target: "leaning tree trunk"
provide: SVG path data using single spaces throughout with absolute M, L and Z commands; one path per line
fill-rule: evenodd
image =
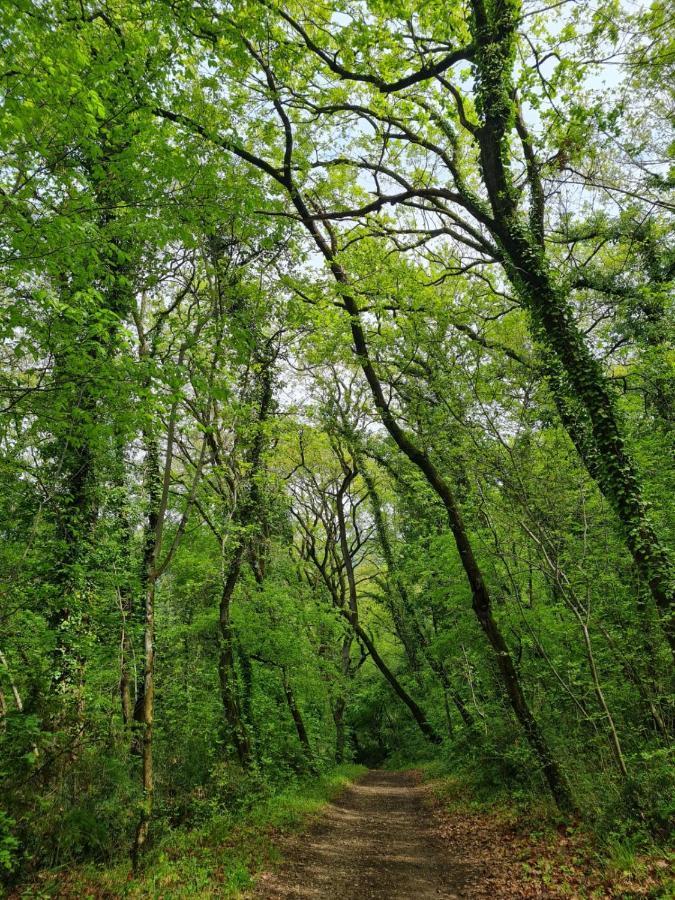
M 347 534 L 343 503 L 343 490 L 353 478 L 356 473 L 349 471 L 342 487 L 338 494 L 336 505 L 340 548 L 347 578 L 349 602 L 349 609 L 340 609 L 358 637 L 368 650 L 373 661 L 389 683 L 396 694 L 408 708 L 423 735 L 433 744 L 441 744 L 441 739 L 429 722 L 424 712 L 409 694 L 383 660 L 370 637 L 360 624 L 358 610 L 358 596 L 354 571 Z
M 350 623 L 355 633 L 367 649 L 374 663 L 383 675 L 392 688 L 394 692 L 401 700 L 409 710 L 414 720 L 425 738 L 433 744 L 441 744 L 441 738 L 429 722 L 424 712 L 408 693 L 380 655 L 373 641 L 352 614 L 345 611 L 344 615 Z
M 391 411 L 370 358 L 357 302 L 350 292 L 349 278 L 338 261 L 334 242 L 324 236 L 295 182 L 292 167 L 292 126 L 284 115 L 287 163 L 282 173 L 247 153 L 245 157 L 248 162 L 262 169 L 284 187 L 301 220 L 326 262 L 340 290 L 341 304 L 347 313 L 356 357 L 367 381 L 381 420 L 399 448 L 420 471 L 445 505 L 451 528 L 472 592 L 474 611 L 496 657 L 504 689 L 515 714 L 540 762 L 553 796 L 561 808 L 572 808 L 573 803 L 567 782 L 559 769 L 522 693 L 517 673 L 506 644 L 491 613 L 490 597 L 475 559 L 452 493 L 427 456 L 398 424 Z M 190 122 L 186 118 L 158 109 L 156 113 L 175 122 Z M 220 144 L 226 151 L 244 156 L 230 141 Z M 482 9 L 482 0 L 476 1 Z
M 360 460 L 357 461 L 358 467 L 367 489 L 377 537 L 394 589 L 393 596 L 384 597 L 384 601 L 392 618 L 395 630 L 403 647 L 412 671 L 418 673 L 420 666 L 418 654 L 419 647 L 414 634 L 415 626 L 411 627 L 408 618 L 411 612 L 405 587 L 399 577 L 379 495 L 372 477 Z
M 472 548 L 463 520 L 451 489 L 429 458 L 399 426 L 390 409 L 369 355 L 365 335 L 359 320 L 359 311 L 355 301 L 351 296 L 345 294 L 344 303 L 351 316 L 351 330 L 360 362 L 383 423 L 399 448 L 422 473 L 445 507 L 450 528 L 471 589 L 473 610 L 493 652 L 504 690 L 513 711 L 538 759 L 554 799 L 561 809 L 572 809 L 574 805 L 566 780 L 559 768 L 544 736 L 529 707 L 521 688 L 519 677 L 506 643 L 493 615 L 490 595 Z
M 417 655 L 418 649 L 443 688 L 445 703 L 449 695 L 468 729 L 473 727 L 473 719 L 462 699 L 451 683 L 446 670 L 442 663 L 434 658 L 429 649 L 429 641 L 418 621 L 411 604 L 406 587 L 397 571 L 393 552 L 382 510 L 381 502 L 373 479 L 361 463 L 359 469 L 367 488 L 370 499 L 377 536 L 388 569 L 401 602 L 400 609 L 393 602 L 391 606 L 396 628 L 413 670 L 418 666 Z M 398 615 L 393 614 L 396 608 Z
M 574 809 L 574 804 L 569 787 L 524 697 L 516 669 L 505 641 L 492 614 L 490 596 L 484 581 L 451 489 L 436 469 L 428 456 L 400 426 L 392 413 L 371 359 L 358 305 L 351 292 L 349 278 L 337 259 L 332 247 L 320 232 L 305 202 L 293 183 L 288 183 L 291 198 L 303 222 L 327 262 L 335 280 L 341 288 L 342 305 L 349 316 L 350 328 L 356 356 L 368 384 L 382 422 L 398 447 L 421 472 L 446 509 L 449 523 L 471 590 L 473 610 L 494 654 L 504 690 L 515 715 L 539 761 L 553 797 L 560 809 Z
M 543 200 L 534 198 L 541 193 L 536 165 L 527 167 L 532 197 L 530 223 L 524 222 L 518 208 L 518 193 L 510 171 L 509 131 L 517 119 L 514 98 L 513 70 L 515 62 L 520 2 L 501 0 L 489 5 L 482 0 L 472 0 L 472 26 L 475 48 L 477 107 L 483 123 L 477 130 L 481 169 L 493 217 L 488 226 L 501 249 L 506 272 L 531 316 L 537 336 L 563 369 L 567 386 L 582 408 L 584 421 L 574 423 L 565 412 L 566 403 L 554 365 L 550 382 L 558 408 L 563 410 L 563 420 L 580 454 L 616 513 L 637 568 L 649 588 L 662 619 L 663 629 L 675 653 L 675 574 L 669 555 L 647 514 L 638 471 L 621 435 L 614 399 L 609 390 L 601 368 L 575 322 L 572 307 L 566 294 L 556 285 L 546 259 L 543 237 Z
M 285 666 L 281 666 L 282 680 L 284 693 L 289 711 L 293 720 L 298 738 L 310 768 L 314 769 L 315 765 L 311 746 L 302 715 L 297 703 L 293 689 Z
M 574 322 L 571 306 L 562 293 L 553 286 L 542 256 L 535 264 L 532 253 L 537 249 L 514 227 L 504 242 L 509 249 L 512 278 L 532 315 L 537 332 L 546 346 L 552 350 L 564 369 L 566 382 L 583 407 L 584 418 L 571 412 L 563 421 L 585 464 L 614 510 L 625 536 L 628 548 L 660 612 L 663 628 L 674 652 L 675 636 L 673 570 L 669 556 L 648 516 L 636 467 L 623 439 L 618 423 L 618 415 L 599 363 L 592 354 Z M 560 393 L 560 386 L 554 378 L 548 378 L 552 391 Z M 529 271 L 523 267 L 529 261 Z M 557 401 L 559 410 L 563 401 Z

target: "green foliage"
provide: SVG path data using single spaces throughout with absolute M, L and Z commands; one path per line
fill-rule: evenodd
M 17 852 L 19 848 L 19 842 L 14 833 L 16 822 L 5 813 L 0 810 L 0 868 L 5 874 L 10 873 L 16 868 L 19 863 Z
M 69 873 L 67 889 L 71 894 L 80 896 L 103 891 L 122 897 L 136 898 L 161 895 L 168 898 L 209 897 L 234 897 L 250 886 L 260 867 L 275 856 L 271 835 L 278 829 L 298 829 L 329 800 L 365 770 L 357 765 L 345 765 L 328 771 L 318 779 L 301 780 L 280 791 L 270 790 L 249 794 L 247 805 L 234 815 L 227 804 L 212 808 L 210 815 L 198 827 L 171 830 L 149 853 L 137 878 L 130 881 L 128 863 L 103 866 L 85 866 L 72 869 Z M 59 885 L 63 888 L 62 876 L 57 875 L 52 882 L 48 875 L 40 888 L 47 894 Z
M 615 0 L 530 10 L 514 0 L 249 3 L 103 4 L 25 1 L 0 7 L 3 59 L 0 75 L 0 760 L 0 872 L 12 887 L 60 866 L 77 891 L 128 896 L 226 896 L 241 891 L 270 852 L 269 829 L 294 827 L 363 765 L 431 760 L 481 803 L 547 804 L 546 757 L 569 780 L 580 816 L 620 855 L 667 836 L 672 792 L 672 656 L 665 636 L 672 612 L 673 353 L 669 343 L 672 311 L 672 34 L 664 2 L 637 11 Z M 142 828 L 149 827 L 138 879 L 128 883 L 127 855 Z

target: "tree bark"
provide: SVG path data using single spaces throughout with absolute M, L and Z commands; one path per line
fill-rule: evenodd
M 412 668 L 418 667 L 417 648 L 418 646 L 430 669 L 441 683 L 446 701 L 449 694 L 465 725 L 469 728 L 473 728 L 473 718 L 459 695 L 452 685 L 446 670 L 442 663 L 434 658 L 429 651 L 429 642 L 420 625 L 411 604 L 406 587 L 397 572 L 395 560 L 382 510 L 381 502 L 373 479 L 364 466 L 359 463 L 359 471 L 366 484 L 371 502 L 376 530 L 383 555 L 397 592 L 401 600 L 401 607 L 396 618 L 392 612 L 396 627 Z M 405 615 L 410 620 L 403 622 Z
M 495 655 L 503 686 L 515 715 L 539 761 L 554 798 L 561 809 L 574 808 L 570 790 L 525 700 L 514 665 L 503 637 L 492 615 L 490 597 L 474 556 L 463 522 L 451 491 L 429 458 L 400 426 L 391 412 L 369 354 L 365 333 L 361 323 L 359 306 L 351 292 L 349 278 L 337 258 L 334 239 L 327 239 L 319 229 L 317 223 L 295 183 L 292 168 L 293 140 L 292 125 L 278 100 L 275 106 L 284 129 L 286 146 L 285 163 L 283 172 L 225 140 L 220 145 L 228 152 L 236 154 L 263 171 L 284 187 L 302 222 L 325 260 L 340 290 L 341 303 L 348 316 L 356 357 L 368 384 L 381 420 L 398 447 L 421 472 L 446 508 L 450 527 L 472 592 L 473 609 Z M 181 116 L 157 108 L 156 114 L 182 124 L 191 121 Z M 274 83 L 272 74 L 267 70 L 268 82 Z M 204 130 L 196 130 L 204 136 Z
M 526 224 L 518 210 L 518 198 L 509 167 L 509 131 L 517 116 L 512 92 L 519 2 L 500 0 L 489 6 L 482 0 L 472 0 L 472 26 L 475 45 L 477 105 L 483 124 L 477 131 L 481 169 L 493 216 L 488 226 L 502 251 L 505 270 L 531 316 L 536 334 L 564 370 L 567 385 L 582 407 L 582 419 L 570 413 L 555 366 L 548 366 L 549 382 L 564 423 L 589 470 L 616 513 L 637 568 L 647 584 L 661 616 L 663 629 L 675 654 L 675 574 L 670 557 L 647 514 L 638 471 L 621 435 L 615 402 L 601 368 L 575 322 L 572 307 L 566 294 L 554 283 L 543 245 L 543 222 Z M 529 166 L 530 190 L 539 191 L 537 169 Z
M 154 717 L 155 608 L 156 586 L 156 576 L 154 572 L 149 573 L 145 594 L 144 651 L 144 680 L 140 713 L 142 724 L 142 796 L 141 810 L 132 852 L 132 865 L 135 871 L 138 865 L 142 854 L 147 844 L 154 803 L 153 737 Z
M 206 446 L 205 438 L 202 443 L 186 505 L 170 545 L 162 558 L 163 537 L 169 498 L 178 405 L 177 400 L 172 405 L 168 424 L 163 474 L 159 472 L 157 443 L 153 436 L 146 434 L 146 480 L 149 502 L 147 537 L 144 552 L 145 578 L 144 633 L 144 672 L 142 696 L 137 698 L 136 707 L 142 730 L 142 804 L 131 853 L 133 870 L 137 869 L 142 854 L 148 842 L 154 805 L 153 743 L 154 709 L 155 619 L 155 605 L 157 582 L 169 566 L 184 533 L 201 476 Z
M 491 598 L 472 548 L 462 517 L 450 488 L 429 458 L 399 426 L 390 409 L 369 355 L 365 335 L 361 325 L 359 311 L 355 301 L 350 295 L 345 295 L 343 301 L 351 317 L 351 330 L 358 357 L 383 423 L 399 448 L 422 473 L 445 507 L 450 528 L 471 589 L 473 610 L 493 652 L 503 687 L 514 713 L 539 761 L 552 794 L 559 807 L 566 810 L 574 808 L 570 790 L 526 701 L 508 647 L 492 614 Z
M 160 482 L 159 455 L 156 440 L 146 433 L 145 440 L 146 450 L 145 471 L 146 487 L 148 498 L 148 513 L 144 551 L 142 581 L 144 589 L 143 656 L 143 673 L 134 707 L 134 719 L 138 726 L 134 745 L 140 750 L 142 770 L 141 780 L 142 794 L 141 807 L 132 850 L 132 867 L 136 869 L 148 840 L 154 802 L 153 750 L 155 630 L 155 603 L 158 555 L 160 551 L 161 531 L 165 511 L 162 507 L 162 486 Z M 140 749 L 137 741 L 140 735 Z M 169 445 L 167 455 L 172 450 Z
M 341 611 L 359 638 L 368 650 L 373 661 L 389 683 L 396 694 L 408 708 L 416 723 L 426 738 L 433 744 L 441 744 L 441 739 L 430 724 L 424 712 L 408 693 L 380 656 L 372 640 L 360 624 L 358 612 L 358 597 L 356 583 L 347 534 L 343 503 L 344 490 L 354 477 L 355 472 L 347 472 L 341 489 L 338 493 L 336 504 L 339 541 L 347 577 L 349 604 L 349 610 L 343 609 Z
M 344 715 L 346 707 L 346 700 L 343 694 L 336 698 L 331 707 L 332 715 L 336 731 L 335 756 L 335 760 L 338 764 L 343 762 L 345 758 L 345 752 L 346 736 L 344 719 Z
M 298 706 L 287 671 L 286 666 L 281 666 L 283 688 L 287 704 L 292 717 L 301 746 L 311 768 L 314 768 L 314 762 L 312 750 L 302 715 Z
M 350 622 L 356 634 L 366 647 L 373 661 L 390 685 L 395 693 L 407 707 L 423 735 L 433 744 L 441 744 L 441 738 L 429 722 L 424 712 L 408 693 L 379 654 L 375 645 L 368 634 L 352 616 L 345 611 L 345 616 Z
M 221 696 L 225 717 L 240 763 L 244 769 L 250 768 L 252 761 L 252 749 L 248 730 L 242 718 L 237 690 L 236 673 L 234 661 L 234 637 L 230 617 L 230 604 L 239 577 L 244 547 L 241 543 L 236 550 L 223 585 L 219 607 L 219 634 L 220 646 L 218 667 Z
M 273 367 L 271 359 L 264 358 L 258 380 L 259 405 L 254 437 L 248 454 L 246 484 L 242 486 L 242 496 L 231 520 L 237 530 L 229 564 L 225 573 L 219 607 L 219 676 L 224 714 L 232 735 L 239 760 L 244 768 L 249 768 L 252 762 L 252 745 L 246 724 L 243 720 L 236 685 L 236 674 L 234 662 L 234 638 L 230 616 L 230 605 L 240 576 L 243 559 L 251 538 L 246 532 L 261 514 L 262 500 L 257 482 L 263 463 L 263 456 L 266 440 L 264 429 L 272 408 L 273 398 Z
M 414 629 L 409 626 L 408 617 L 411 611 L 407 592 L 398 573 L 390 540 L 382 509 L 380 498 L 373 479 L 365 466 L 358 459 L 358 467 L 367 489 L 379 544 L 394 588 L 400 602 L 396 603 L 396 597 L 386 596 L 383 599 L 391 615 L 395 630 L 404 649 L 412 671 L 417 672 L 420 667 L 417 646 L 415 642 Z

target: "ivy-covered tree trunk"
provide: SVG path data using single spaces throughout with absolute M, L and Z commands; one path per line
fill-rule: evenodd
M 637 470 L 620 431 L 615 403 L 598 362 L 593 356 L 574 322 L 571 307 L 562 293 L 554 288 L 541 259 L 539 271 L 526 272 L 522 253 L 513 252 L 514 276 L 544 344 L 552 350 L 564 368 L 567 382 L 574 394 L 580 401 L 588 417 L 588 427 L 577 425 L 576 434 L 567 426 L 582 458 L 616 513 L 637 568 L 649 589 L 660 612 L 663 628 L 675 651 L 675 620 L 673 616 L 674 589 L 672 563 L 648 515 Z M 553 392 L 558 388 L 555 382 L 550 380 Z
M 347 683 L 354 675 L 354 669 L 351 658 L 351 650 L 354 639 L 352 630 L 347 628 L 342 638 L 340 646 L 340 653 L 339 680 L 337 689 L 334 696 L 330 698 L 331 713 L 335 727 L 335 762 L 342 763 L 346 757 L 346 729 L 345 716 L 347 705 L 347 698 L 348 694 Z
M 244 547 L 240 542 L 231 560 L 224 581 L 219 606 L 219 640 L 220 644 L 218 666 L 220 689 L 225 719 L 241 765 L 245 769 L 250 768 L 252 761 L 252 747 L 247 727 L 242 718 L 238 694 L 234 652 L 234 636 L 230 615 L 231 600 L 239 577 Z
M 516 117 L 513 82 L 520 0 L 498 0 L 494 3 L 472 0 L 472 26 L 474 39 L 477 109 L 483 123 L 477 130 L 481 169 L 493 217 L 490 227 L 502 251 L 506 271 L 533 322 L 535 334 L 564 370 L 566 385 L 582 406 L 589 426 L 578 425 L 569 432 L 584 461 L 617 514 L 631 554 L 660 611 L 664 630 L 675 652 L 675 621 L 672 614 L 675 597 L 675 575 L 668 553 L 647 514 L 638 472 L 621 433 L 616 406 L 601 369 L 575 322 L 571 305 L 564 291 L 556 285 L 547 262 L 543 241 L 543 207 L 535 201 L 536 192 L 532 194 L 530 221 L 526 223 L 518 209 L 518 193 L 510 169 L 509 134 Z M 559 376 L 549 380 L 559 407 L 565 407 Z M 531 189 L 536 188 L 538 175 L 530 166 Z
M 125 450 L 123 439 L 118 433 L 116 440 L 113 480 L 114 490 L 111 504 L 114 515 L 115 538 L 117 546 L 117 558 L 115 567 L 117 596 L 120 618 L 120 666 L 119 689 L 122 719 L 125 729 L 130 729 L 133 719 L 134 706 L 133 689 L 132 664 L 134 656 L 134 593 L 133 562 L 131 549 L 132 529 L 129 519 L 127 507 L 128 500 L 124 482 Z
M 449 523 L 471 590 L 474 612 L 494 654 L 504 690 L 515 715 L 539 761 L 552 795 L 560 809 L 570 810 L 575 807 L 566 778 L 560 769 L 540 728 L 530 710 L 520 685 L 520 680 L 506 643 L 492 614 L 491 598 L 476 559 L 453 493 L 428 456 L 401 427 L 392 412 L 372 362 L 358 304 L 351 292 L 349 277 L 336 257 L 335 251 L 320 232 L 304 200 L 290 180 L 287 186 L 296 210 L 326 261 L 335 280 L 341 290 L 341 300 L 347 314 L 356 357 L 367 382 L 381 421 L 400 450 L 421 472 L 446 509 Z M 354 590 L 353 581 L 347 568 L 350 591 Z M 342 528 L 341 541 L 346 537 Z
M 541 730 L 528 705 L 520 685 L 520 680 L 505 640 L 492 613 L 491 598 L 474 553 L 460 512 L 451 489 L 427 455 L 399 425 L 392 413 L 369 355 L 365 334 L 361 325 L 358 307 L 351 295 L 345 295 L 344 301 L 351 318 L 351 330 L 358 357 L 383 423 L 399 448 L 422 473 L 445 507 L 450 527 L 471 589 L 473 610 L 493 652 L 503 687 L 512 709 L 539 761 L 553 797 L 560 808 L 566 810 L 573 809 L 574 805 L 567 781 L 559 767 Z
M 253 676 L 253 669 L 249 655 L 238 642 L 237 647 L 237 657 L 241 674 L 241 698 L 240 707 L 243 723 L 249 737 L 253 761 L 259 761 L 253 712 L 253 693 L 254 689 Z
M 245 456 L 246 473 L 232 518 L 233 529 L 231 555 L 223 574 L 223 583 L 219 606 L 219 658 L 218 665 L 220 688 L 225 720 L 233 740 L 240 763 L 246 769 L 252 764 L 252 745 L 247 725 L 242 717 L 241 706 L 238 694 L 234 649 L 234 636 L 230 614 L 231 602 L 240 577 L 243 560 L 252 539 L 252 532 L 263 513 L 262 507 L 263 501 L 258 482 L 264 463 L 264 455 L 267 439 L 265 431 L 273 407 L 273 360 L 264 350 L 258 363 L 260 370 L 255 376 L 254 391 L 257 408 L 256 419 L 252 426 L 254 430 L 249 449 Z M 263 578 L 258 567 L 254 567 L 257 577 Z M 224 543 L 221 552 L 225 553 Z

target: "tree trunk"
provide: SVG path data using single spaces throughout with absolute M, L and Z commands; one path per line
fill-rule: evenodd
M 141 811 L 132 852 L 132 863 L 134 870 L 138 867 L 139 860 L 147 845 L 154 803 L 153 742 L 154 696 L 154 659 L 156 575 L 152 571 L 148 578 L 145 596 L 144 659 L 144 678 L 141 713 L 142 719 L 142 795 Z
M 252 705 L 253 693 L 253 669 L 249 656 L 238 643 L 237 648 L 237 656 L 241 673 L 241 698 L 240 707 L 243 724 L 250 743 L 252 761 L 257 761 L 258 753 L 255 731 Z
M 561 393 L 562 384 L 554 366 L 548 366 L 549 381 L 565 424 L 584 461 L 616 513 L 636 565 L 651 592 L 662 619 L 664 631 L 675 654 L 675 572 L 668 554 L 647 514 L 637 469 L 624 443 L 613 398 L 600 365 L 577 326 L 569 299 L 555 284 L 547 262 L 543 240 L 543 206 L 539 208 L 538 221 L 524 222 L 518 210 L 518 196 L 510 170 L 509 134 L 515 111 L 513 75 L 520 3 L 501 0 L 489 5 L 482 0 L 472 0 L 472 27 L 475 46 L 477 105 L 483 124 L 477 131 L 481 169 L 493 216 L 488 226 L 502 251 L 506 272 L 531 316 L 535 332 L 563 369 L 568 387 L 582 407 L 581 421 L 576 421 Z M 531 165 L 528 170 L 531 190 L 540 191 L 538 172 Z
M 569 788 L 526 701 L 507 645 L 492 614 L 491 599 L 476 559 L 461 515 L 449 486 L 441 476 L 425 452 L 419 449 L 407 433 L 401 429 L 391 412 L 369 356 L 365 335 L 359 321 L 359 311 L 353 298 L 345 294 L 344 303 L 351 315 L 351 328 L 358 355 L 383 423 L 398 446 L 413 464 L 418 467 L 431 487 L 443 503 L 462 564 L 471 588 L 473 610 L 493 652 L 501 678 L 501 682 L 514 713 L 538 759 L 554 799 L 561 809 L 572 809 L 574 806 Z
M 341 695 L 332 703 L 332 714 L 336 732 L 335 755 L 335 761 L 339 764 L 345 761 L 345 750 L 346 736 L 344 718 L 346 703 L 345 697 Z
M 431 669 L 437 676 L 442 686 L 445 697 L 450 696 L 465 726 L 471 730 L 474 726 L 474 720 L 462 698 L 453 686 L 450 680 L 444 665 L 441 661 L 435 660 L 430 652 L 425 652 L 425 657 L 429 663 Z
M 114 482 L 117 495 L 113 502 L 114 515 L 120 552 L 120 571 L 116 573 L 118 582 L 117 593 L 121 621 L 120 628 L 120 670 L 119 689 L 122 719 L 125 729 L 129 728 L 133 720 L 132 684 L 130 663 L 133 658 L 133 622 L 134 608 L 131 580 L 132 558 L 130 545 L 131 535 L 131 527 L 124 502 L 125 488 L 123 473 L 125 467 L 124 442 L 119 433 L 116 437 L 117 450 L 115 463 Z
M 337 259 L 333 247 L 319 231 L 316 222 L 302 197 L 288 175 L 285 185 L 302 221 L 326 260 L 335 280 L 342 289 L 341 300 L 348 317 L 355 353 L 369 387 L 382 422 L 399 448 L 422 473 L 445 507 L 461 561 L 471 588 L 473 609 L 495 655 L 503 686 L 515 715 L 539 761 L 555 801 L 561 809 L 573 809 L 574 805 L 569 788 L 525 700 L 507 645 L 492 616 L 490 598 L 452 492 L 429 458 L 400 426 L 393 415 L 370 357 L 366 337 L 361 323 L 359 306 L 349 290 L 349 278 Z
M 142 763 L 142 798 L 139 818 L 132 849 L 132 867 L 136 871 L 141 856 L 147 845 L 154 803 L 153 742 L 154 699 L 155 623 L 155 604 L 158 556 L 161 550 L 161 531 L 165 510 L 160 481 L 159 454 L 156 440 L 146 433 L 145 438 L 146 453 L 145 476 L 148 499 L 148 514 L 143 559 L 142 582 L 144 586 L 143 659 L 143 673 L 134 707 L 134 720 L 137 725 L 133 747 L 136 752 L 140 752 Z M 167 449 L 167 461 L 171 450 L 170 443 Z
M 417 664 L 417 646 L 420 650 L 431 670 L 442 685 L 446 704 L 448 695 L 451 697 L 465 725 L 470 729 L 473 725 L 473 719 L 458 693 L 453 687 L 443 664 L 435 659 L 429 651 L 429 642 L 416 617 L 405 586 L 396 569 L 395 560 L 382 510 L 380 499 L 373 479 L 364 466 L 359 465 L 359 469 L 368 490 L 377 534 L 384 558 L 401 601 L 400 617 L 407 615 L 409 620 L 397 630 L 412 667 Z M 407 648 L 415 648 L 411 651 Z
M 407 592 L 398 574 L 395 559 L 382 509 L 380 498 L 371 475 L 359 459 L 358 467 L 367 489 L 379 544 L 394 588 L 400 602 L 396 603 L 396 598 L 388 595 L 383 598 L 386 605 L 391 615 L 395 630 L 404 649 L 412 671 L 417 673 L 420 667 L 417 645 L 415 641 L 414 628 L 410 627 L 407 614 L 411 613 Z
M 129 666 L 129 661 L 132 651 L 132 646 L 129 634 L 129 620 L 125 617 L 122 624 L 122 630 L 120 656 L 120 674 L 119 689 L 121 706 L 122 720 L 125 728 L 131 725 L 133 718 L 133 707 L 131 687 L 131 680 Z
M 219 635 L 220 645 L 218 666 L 221 696 L 226 722 L 240 762 L 244 769 L 250 768 L 252 761 L 252 750 L 247 728 L 242 718 L 237 690 L 236 673 L 234 661 L 234 640 L 230 616 L 230 605 L 233 593 L 238 580 L 244 548 L 242 544 L 236 550 L 224 582 L 219 608 Z
M 282 665 L 281 669 L 283 688 L 289 710 L 293 719 L 300 744 L 311 768 L 314 768 L 314 764 L 313 755 L 306 728 L 291 685 L 286 667 Z
M 379 654 L 373 642 L 365 630 L 350 615 L 345 612 L 345 616 L 350 622 L 356 634 L 368 650 L 373 661 L 390 685 L 395 693 L 407 707 L 423 735 L 433 744 L 441 744 L 441 739 L 429 722 L 424 712 L 407 692 Z
M 628 773 L 620 741 L 613 717 L 607 704 L 599 679 L 588 625 L 579 618 L 581 626 L 595 693 L 600 707 L 606 719 L 610 733 L 610 742 L 617 766 L 623 777 L 627 779 Z
M 512 276 L 521 296 L 530 310 L 538 332 L 564 368 L 566 381 L 582 405 L 584 417 L 569 413 L 564 423 L 583 461 L 617 515 L 636 566 L 649 588 L 661 616 L 662 627 L 675 653 L 674 580 L 672 563 L 648 516 L 636 467 L 620 432 L 614 399 L 608 388 L 599 362 L 591 353 L 575 323 L 570 305 L 561 293 L 553 287 L 542 257 L 538 270 L 532 263 L 532 246 L 528 250 L 523 237 L 517 240 L 510 236 L 507 246 L 511 248 Z M 549 366 L 549 382 L 552 392 L 560 395 L 560 382 L 552 378 Z M 529 260 L 529 271 L 523 268 Z M 557 403 L 559 410 L 564 400 Z
M 230 616 L 230 606 L 241 572 L 242 561 L 251 541 L 250 536 L 243 537 L 242 533 L 256 522 L 262 513 L 262 500 L 257 481 L 262 467 L 266 439 L 264 428 L 272 409 L 273 395 L 273 367 L 271 358 L 265 356 L 256 384 L 259 404 L 256 428 L 247 458 L 248 470 L 245 483 L 241 487 L 242 494 L 232 517 L 233 524 L 237 530 L 230 560 L 223 577 L 223 586 L 219 607 L 219 678 L 224 714 L 234 741 L 238 757 L 244 768 L 250 768 L 252 761 L 252 746 L 246 725 L 242 718 L 236 683 L 236 672 L 234 662 L 234 639 Z M 254 567 L 256 580 L 262 580 L 262 571 Z M 220 549 L 224 554 L 224 546 Z
M 379 654 L 372 640 L 359 623 L 358 612 L 358 597 L 356 583 L 346 527 L 343 503 L 343 492 L 354 477 L 355 472 L 348 472 L 336 500 L 339 540 L 341 552 L 347 577 L 349 602 L 349 610 L 341 609 L 342 613 L 353 628 L 355 633 L 367 648 L 374 663 L 378 667 L 397 695 L 407 707 L 424 736 L 433 744 L 441 744 L 441 739 L 427 720 L 426 715 L 401 684 Z
M 448 700 L 448 694 L 447 690 L 443 687 L 443 694 L 444 708 L 446 719 L 446 723 L 448 735 L 449 738 L 452 738 L 454 731 L 453 727 L 452 718 L 450 714 L 450 708 Z

